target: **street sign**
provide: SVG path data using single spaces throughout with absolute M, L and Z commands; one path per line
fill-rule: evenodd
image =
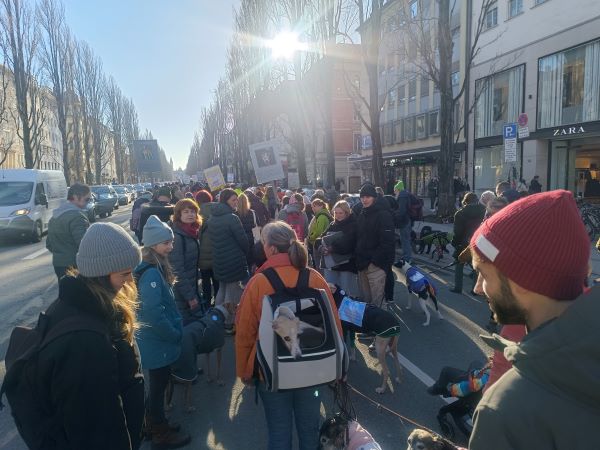
M 505 140 L 508 139 L 516 138 L 517 136 L 517 124 L 515 123 L 511 123 L 509 124 L 505 124 L 503 127 L 503 137 Z
M 518 129 L 518 138 L 520 139 L 524 139 L 529 137 L 530 136 L 529 129 L 527 126 L 521 127 L 521 125 Z
M 517 122 L 519 126 L 520 127 L 527 127 L 528 123 L 528 115 L 525 113 L 521 113 L 518 118 Z

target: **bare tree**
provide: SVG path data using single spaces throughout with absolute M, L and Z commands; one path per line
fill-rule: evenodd
M 8 96 L 9 86 L 9 77 L 6 68 L 2 65 L 0 65 L 0 167 L 5 163 L 13 144 L 12 134 L 10 134 L 8 130 L 10 118 L 10 108 Z
M 139 139 L 140 132 L 139 129 L 139 122 L 136 107 L 131 99 L 124 99 L 123 104 L 123 134 L 125 142 L 124 143 L 129 153 L 130 154 L 123 157 L 124 172 L 132 179 L 134 172 L 136 174 L 134 156 L 132 147 L 133 141 Z
M 39 27 L 29 3 L 21 0 L 0 0 L 0 26 L 1 39 L 8 69 L 13 73 L 17 112 L 14 118 L 18 136 L 23 141 L 25 168 L 35 168 L 42 157 L 42 147 L 43 129 L 45 121 L 46 102 L 47 94 L 38 86 L 39 66 L 37 62 L 39 39 Z
M 68 96 L 67 89 L 67 77 L 70 71 L 68 67 L 71 63 L 71 36 L 65 21 L 64 5 L 59 1 L 53 0 L 41 0 L 37 7 L 37 13 L 38 21 L 42 31 L 42 36 L 40 40 L 40 58 L 46 77 L 50 83 L 56 106 L 58 128 L 62 139 L 62 159 L 61 163 L 66 180 L 69 185 L 71 180 L 69 145 L 69 139 L 67 127 Z
M 109 127 L 112 133 L 113 143 L 113 148 L 117 177 L 119 183 L 124 183 L 124 128 L 123 124 L 124 120 L 124 99 L 121 91 L 113 77 L 110 76 L 106 86 L 105 98 L 107 109 L 107 117 Z

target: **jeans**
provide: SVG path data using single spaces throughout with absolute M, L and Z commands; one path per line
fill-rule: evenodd
M 161 368 L 149 370 L 149 406 L 148 406 L 151 425 L 157 425 L 166 422 L 164 407 L 165 393 L 171 373 L 171 366 L 166 366 Z
M 332 283 L 337 285 L 345 291 L 347 295 L 349 295 L 353 297 L 362 298 L 362 294 L 359 288 L 358 283 L 358 279 L 357 274 L 349 271 L 340 271 L 328 269 L 325 269 L 325 278 L 328 283 Z
M 412 255 L 412 248 L 411 237 L 412 225 L 410 221 L 405 226 L 399 229 L 400 233 L 400 237 L 403 255 L 403 259 L 407 262 L 410 262 Z
M 202 283 L 202 293 L 204 302 L 210 304 L 214 295 L 216 297 L 219 287 L 219 282 L 215 279 L 214 274 L 212 269 L 201 269 L 200 271 Z
M 294 419 L 299 442 L 299 450 L 314 450 L 318 448 L 319 442 L 319 428 L 321 399 L 318 394 L 319 390 L 314 387 L 281 392 L 269 392 L 265 388 L 263 383 L 257 387 L 263 405 L 268 429 L 268 450 L 288 450 L 292 449 L 293 418 Z

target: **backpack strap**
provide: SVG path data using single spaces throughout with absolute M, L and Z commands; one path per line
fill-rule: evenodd
M 262 272 L 262 273 L 267 279 L 275 291 L 275 293 L 279 293 L 285 291 L 286 288 L 284 284 L 274 268 L 269 268 Z
M 46 333 L 39 346 L 38 351 L 56 339 L 64 335 L 77 331 L 91 331 L 108 337 L 109 335 L 108 327 L 98 319 L 90 318 L 80 315 L 73 315 L 61 320 L 52 326 L 48 332 Z
M 297 286 L 299 288 L 309 288 L 309 285 L 310 271 L 308 268 L 304 268 L 302 269 L 301 269 L 298 277 Z

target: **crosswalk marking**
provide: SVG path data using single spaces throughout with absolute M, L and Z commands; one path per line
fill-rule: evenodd
M 38 257 L 49 251 L 45 248 L 43 248 L 29 255 L 21 259 L 24 260 L 31 260 L 36 258 Z

